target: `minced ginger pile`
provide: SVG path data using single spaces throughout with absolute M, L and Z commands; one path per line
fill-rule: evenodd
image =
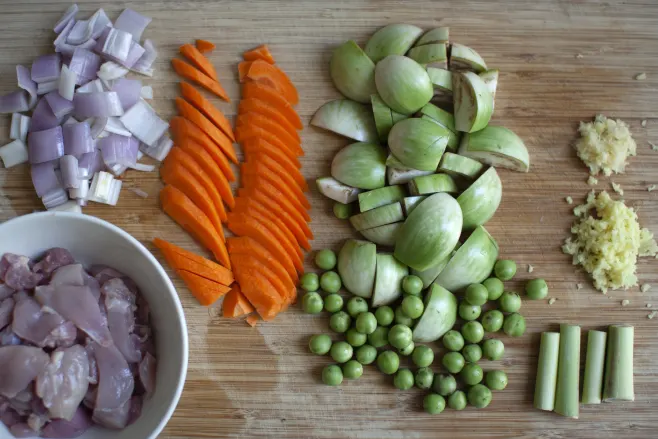
M 602 172 L 607 176 L 616 173 L 623 173 L 628 156 L 636 156 L 636 144 L 630 133 L 628 125 L 623 121 L 609 119 L 602 115 L 596 115 L 594 122 L 581 122 L 579 128 L 580 138 L 575 146 L 579 157 L 589 168 L 592 175 L 596 175 Z
M 563 246 L 564 253 L 573 255 L 573 265 L 580 264 L 592 277 L 595 287 L 605 294 L 608 289 L 627 289 L 637 284 L 636 265 L 638 256 L 657 256 L 658 246 L 651 232 L 645 228 L 641 229 L 635 211 L 620 201 L 613 200 L 605 190 L 597 195 L 592 191 L 588 196 L 585 204 L 574 208 L 574 214 L 579 217 L 570 229 L 574 237 L 567 238 Z M 597 216 L 591 216 L 594 209 Z

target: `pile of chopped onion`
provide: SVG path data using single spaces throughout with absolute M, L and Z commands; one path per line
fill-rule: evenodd
M 142 85 L 141 80 L 125 78 L 130 71 L 151 77 L 157 52 L 152 42 L 147 39 L 140 45 L 141 35 L 152 20 L 130 9 L 124 9 L 113 25 L 102 8 L 85 20 L 76 20 L 78 6 L 73 4 L 53 28 L 58 35 L 54 41 L 55 53 L 40 56 L 32 62 L 31 70 L 21 65 L 16 67 L 18 90 L 0 97 L 0 113 L 11 113 L 10 143 L 0 147 L 0 158 L 7 168 L 29 161 L 35 190 L 47 209 L 79 212 L 88 201 L 112 205 L 117 203 L 122 184 L 118 177 L 128 169 L 150 172 L 155 166 L 137 162 L 145 154 L 161 162 L 166 157 L 173 143 L 167 135 L 168 123 L 159 117 L 145 99 L 153 99 L 153 87 Z

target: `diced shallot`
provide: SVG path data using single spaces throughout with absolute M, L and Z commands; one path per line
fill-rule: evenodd
M 98 16 L 99 15 L 95 14 L 87 20 L 80 20 L 76 22 L 67 36 L 66 43 L 73 45 L 79 45 L 87 41 L 92 38 L 93 30 Z
M 37 102 L 38 97 L 37 90 L 37 84 L 31 79 L 31 75 L 30 71 L 27 67 L 20 65 L 16 66 L 17 77 L 17 81 L 19 88 L 25 90 L 29 95 L 28 105 L 29 109 L 33 109 Z
M 109 81 L 120 78 L 124 76 L 128 73 L 129 69 L 118 64 L 112 61 L 108 61 L 101 65 L 100 69 L 97 74 L 100 79 L 105 81 Z
M 117 163 L 115 164 L 108 167 L 108 168 L 112 174 L 116 177 L 118 177 L 122 175 L 128 168 L 127 166 L 121 165 Z
M 77 81 L 77 73 L 70 70 L 68 66 L 62 64 L 62 68 L 59 81 L 58 88 L 59 95 L 63 98 L 69 101 L 72 101 L 74 94 Z
M 73 103 L 69 100 L 62 97 L 56 89 L 48 94 L 44 97 L 48 103 L 53 113 L 58 119 L 63 120 L 64 117 L 69 115 L 73 110 Z
M 143 144 L 140 145 L 140 150 L 150 157 L 156 159 L 154 160 L 163 161 L 169 153 L 173 146 L 173 142 L 167 135 L 163 135 L 158 141 L 154 147 L 148 147 L 147 145 Z
M 78 188 L 80 181 L 78 177 L 78 160 L 75 156 L 71 155 L 65 155 L 59 158 L 62 180 L 62 184 L 65 189 Z
M 100 117 L 119 116 L 123 115 L 123 109 L 116 92 L 102 92 L 98 93 L 76 93 L 74 97 L 74 112 L 76 116 L 80 118 L 95 117 Z
M 36 58 L 32 64 L 31 75 L 32 80 L 39 84 L 45 82 L 55 81 L 59 78 L 61 66 L 61 58 L 59 54 L 48 54 L 46 55 L 42 55 Z
M 58 89 L 59 81 L 57 78 L 56 80 L 39 83 L 37 86 L 37 94 L 39 95 L 43 95 L 51 92 Z
M 16 165 L 24 163 L 28 161 L 28 152 L 27 147 L 23 141 L 19 139 L 17 139 L 1 147 L 0 148 L 0 156 L 6 169 Z
M 152 148 L 168 129 L 169 124 L 160 118 L 151 106 L 143 100 L 140 100 L 125 113 L 120 119 L 124 126 L 136 137 L 142 142 Z
M 31 119 L 29 116 L 24 115 L 20 113 L 13 113 L 12 115 L 10 131 L 10 139 L 19 139 L 26 143 L 26 141 Z
M 104 131 L 107 124 L 109 118 L 107 117 L 99 117 L 94 120 L 92 125 L 91 126 L 91 135 L 94 139 L 98 138 L 100 134 Z
M 19 90 L 7 94 L 0 97 L 0 113 L 7 113 L 22 112 L 27 111 L 30 109 L 28 101 L 26 94 L 23 90 Z
M 74 19 L 79 9 L 77 4 L 73 4 L 68 8 L 60 19 L 56 24 L 53 29 L 56 33 L 60 33 L 69 22 Z
M 132 70 L 145 75 L 149 76 L 153 76 L 153 69 L 152 67 L 156 59 L 158 54 L 156 49 L 151 40 L 148 39 L 144 41 L 143 46 L 145 50 L 144 54 L 141 57 L 131 68 Z
M 109 166 L 116 164 L 127 166 L 133 166 L 136 164 L 139 142 L 132 137 L 127 137 L 116 134 L 112 134 L 98 142 L 102 152 L 103 158 L 106 165 Z
M 76 93 L 88 93 L 101 92 L 105 91 L 102 84 L 100 79 L 95 79 L 97 80 L 90 81 L 80 87 L 76 90 Z
M 56 127 L 40 131 L 33 131 L 28 136 L 28 148 L 30 163 L 37 164 L 54 160 L 64 155 L 64 145 L 63 134 L 61 126 Z
M 104 41 L 100 52 L 105 56 L 111 59 L 117 60 L 119 62 L 125 62 L 128 56 L 132 42 L 132 35 L 127 32 L 117 29 L 111 28 Z
M 41 197 L 61 186 L 61 183 L 58 177 L 52 162 L 48 162 L 35 165 L 32 165 L 31 170 L 31 176 L 34 188 L 38 197 Z
M 124 111 L 126 111 L 136 104 L 139 101 L 142 88 L 142 84 L 140 80 L 120 78 L 115 81 L 112 88 L 119 96 L 119 100 L 121 101 Z
M 58 206 L 63 204 L 69 200 L 67 192 L 61 187 L 50 192 L 41 198 L 44 205 L 47 209 L 51 209 Z
M 77 74 L 77 84 L 83 84 L 96 78 L 98 70 L 102 61 L 99 56 L 88 49 L 76 48 L 69 65 L 70 70 Z M 96 91 L 103 91 L 101 88 Z
M 71 124 L 65 124 L 62 129 L 63 130 L 64 148 L 64 153 L 69 155 L 78 156 L 95 151 L 95 146 L 90 131 L 90 125 L 86 122 L 78 122 Z
M 112 28 L 112 23 L 108 16 L 106 15 L 105 11 L 101 8 L 93 15 L 97 16 L 92 35 L 92 39 L 98 39 L 103 33 L 107 29 Z
M 89 153 L 83 154 L 79 159 L 78 165 L 79 169 L 79 179 L 87 179 L 91 178 L 94 174 L 104 169 L 104 165 L 102 155 L 99 150 L 95 149 L 95 150 Z
M 128 55 L 125 61 L 121 63 L 124 67 L 130 68 L 137 63 L 137 62 L 143 55 L 145 53 L 145 49 L 139 44 L 137 42 L 133 41 L 130 48 Z
M 82 209 L 80 205 L 76 200 L 69 200 L 64 203 L 54 207 L 48 209 L 46 210 L 53 211 L 57 211 L 73 213 L 82 213 Z
M 29 132 L 36 131 L 41 131 L 55 127 L 61 124 L 62 120 L 55 116 L 51 108 L 46 99 L 43 98 L 38 101 L 36 108 L 34 110 L 29 128 Z
M 69 189 L 68 193 L 70 198 L 75 199 L 79 199 L 86 200 L 89 190 L 89 179 L 79 179 L 79 187 L 75 188 Z
M 118 118 L 114 117 L 109 117 L 106 124 L 105 129 L 108 133 L 116 134 L 127 137 L 132 137 L 132 135 L 123 125 Z
M 152 20 L 150 17 L 146 17 L 129 8 L 125 8 L 117 19 L 114 26 L 116 28 L 127 32 L 131 34 L 134 41 L 139 42 L 143 32 Z

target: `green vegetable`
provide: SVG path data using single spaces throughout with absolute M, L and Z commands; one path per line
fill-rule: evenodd
M 460 142 L 460 134 L 452 131 L 448 130 L 448 140 L 446 146 L 446 152 L 450 151 L 451 152 L 456 152 L 459 146 Z M 447 128 L 446 126 L 426 115 L 420 117 L 422 120 L 426 120 L 439 125 L 442 127 Z M 427 104 L 430 105 L 432 104 Z
M 377 358 L 377 365 L 381 372 L 388 375 L 391 375 L 397 372 L 399 368 L 399 356 L 395 352 L 388 350 L 390 351 L 385 351 L 379 354 Z
M 378 143 L 379 138 L 371 108 L 355 101 L 347 99 L 340 99 L 328 102 L 318 109 L 311 120 L 310 124 L 336 133 L 358 141 Z
M 468 321 L 461 327 L 461 332 L 465 340 L 471 343 L 479 343 L 483 339 L 484 335 L 484 331 L 483 327 L 480 322 L 474 321 Z
M 372 363 L 376 360 L 377 352 L 376 348 L 370 345 L 363 345 L 356 350 L 356 354 L 355 356 L 357 361 L 363 365 L 367 365 Z
M 316 253 L 315 258 L 315 263 L 317 267 L 323 270 L 331 270 L 335 268 L 336 262 L 336 254 L 332 250 L 328 249 L 323 249 Z
M 460 44 L 452 43 L 450 61 L 450 66 L 451 70 L 473 70 L 478 74 L 487 70 L 486 64 L 482 58 L 474 49 Z
M 379 29 L 374 33 L 368 41 L 365 47 L 365 52 L 375 64 L 390 55 L 404 55 L 414 44 L 424 31 L 416 26 L 405 24 L 391 24 Z
M 324 309 L 329 312 L 333 313 L 337 312 L 341 310 L 343 306 L 343 298 L 339 295 L 334 293 L 326 296 L 324 300 Z
M 529 153 L 522 139 L 512 131 L 502 126 L 494 126 L 490 125 L 480 131 L 464 135 L 461 142 L 459 150 L 460 155 L 472 158 L 489 165 L 509 169 L 520 172 L 528 172 L 529 168 Z
M 449 152 L 445 152 L 443 156 L 438 169 L 439 171 L 454 175 L 462 176 L 471 179 L 475 179 L 480 174 L 484 167 L 481 163 L 473 159 Z
M 407 167 L 403 168 L 394 168 L 389 166 L 387 169 L 387 180 L 389 184 L 404 184 L 408 183 L 416 177 L 425 175 L 429 175 L 433 174 L 433 171 L 423 171 Z
M 461 132 L 470 133 L 476 132 L 485 128 L 489 122 L 493 113 L 493 97 L 487 86 L 481 78 L 476 74 L 472 72 L 456 73 L 453 77 L 453 100 L 456 129 Z
M 444 347 L 451 351 L 461 351 L 464 346 L 464 339 L 462 335 L 459 331 L 454 330 L 450 330 L 444 335 L 442 340 Z
M 309 292 L 314 292 L 318 290 L 319 286 L 319 276 L 315 273 L 304 273 L 300 279 L 300 285 L 303 290 Z
M 418 204 L 422 201 L 428 197 L 426 196 L 412 196 L 408 197 L 405 197 L 402 202 L 403 210 L 406 216 L 408 216 Z
M 359 194 L 358 198 L 360 211 L 365 212 L 383 206 L 404 200 L 405 195 L 405 191 L 402 185 L 393 185 L 384 187 L 370 191 L 364 192 Z
M 503 329 L 504 333 L 510 336 L 517 337 L 521 336 L 524 334 L 526 327 L 526 323 L 524 317 L 517 313 L 513 313 L 506 316 L 504 320 Z
M 580 342 L 581 334 L 579 326 L 574 325 L 560 324 L 560 337 L 558 361 L 558 367 L 557 384 L 554 411 L 559 414 L 576 419 L 579 417 L 579 385 L 580 363 Z
M 483 380 L 484 373 L 481 367 L 475 363 L 466 363 L 460 373 L 460 377 L 466 385 L 474 385 L 479 383 Z
M 403 164 L 407 167 L 423 171 L 435 171 L 446 148 L 449 136 L 449 131 L 440 125 L 420 118 L 409 118 L 395 124 L 389 133 L 388 142 L 391 153 Z
M 526 295 L 532 300 L 540 300 L 546 298 L 548 294 L 548 285 L 544 279 L 534 279 L 527 282 L 525 288 Z
M 482 325 L 486 332 L 496 332 L 500 330 L 503 326 L 504 316 L 502 312 L 498 310 L 492 310 L 485 312 L 482 318 Z
M 420 114 L 428 117 L 441 125 L 451 132 L 456 133 L 458 132 L 455 126 L 454 115 L 451 113 L 431 103 L 427 103 L 420 111 Z
M 356 379 L 360 378 L 363 374 L 363 368 L 362 364 L 355 360 L 350 360 L 344 364 L 342 369 L 345 378 L 350 379 Z
M 375 348 L 380 348 L 386 346 L 388 343 L 388 338 L 389 328 L 380 326 L 378 326 L 373 333 L 368 335 L 368 343 Z
M 457 389 L 457 384 L 456 380 L 453 375 L 449 374 L 437 374 L 434 379 L 433 385 L 432 387 L 433 391 L 443 396 L 447 396 L 453 393 Z
M 450 255 L 449 255 L 437 264 L 425 270 L 421 271 L 411 269 L 412 274 L 419 277 L 422 281 L 422 285 L 423 289 L 429 288 L 429 287 L 436 279 L 440 273 L 445 267 L 450 259 Z
M 409 369 L 405 368 L 400 370 L 395 374 L 394 381 L 394 385 L 397 389 L 402 390 L 407 390 L 411 389 L 414 385 L 414 375 Z
M 492 399 L 492 394 L 490 390 L 485 386 L 481 384 L 476 384 L 468 390 L 468 402 L 477 408 L 483 408 L 487 407 L 490 403 Z
M 345 333 L 349 329 L 351 322 L 351 318 L 348 314 L 343 311 L 340 311 L 333 314 L 330 318 L 329 326 L 332 330 L 338 333 Z
M 503 282 L 499 279 L 495 277 L 490 277 L 481 283 L 487 288 L 488 294 L 488 300 L 498 300 L 504 291 L 504 287 Z
M 465 298 L 468 303 L 473 305 L 482 306 L 487 302 L 489 294 L 487 289 L 483 284 L 475 283 L 468 286 L 465 292 Z
M 375 312 L 375 316 L 377 320 L 378 326 L 389 326 L 393 322 L 394 318 L 394 312 L 392 308 L 388 306 L 382 306 L 377 308 Z
M 494 215 L 500 203 L 502 196 L 502 184 L 495 168 L 491 167 L 486 171 L 465 191 L 457 198 L 457 200 L 463 212 L 464 224 L 464 229 L 471 229 L 484 224 Z
M 347 362 L 351 358 L 353 354 L 353 350 L 352 346 L 348 343 L 344 341 L 338 341 L 332 345 L 330 351 L 330 355 L 335 362 L 339 363 L 343 363 Z
M 342 94 L 351 99 L 363 103 L 368 103 L 372 94 L 376 93 L 375 76 L 375 64 L 357 44 L 353 41 L 348 41 L 343 44 L 334 50 L 330 63 L 330 74 L 335 86 Z
M 357 197 L 361 190 L 344 184 L 331 177 L 324 177 L 316 180 L 316 184 L 320 193 L 329 198 L 339 203 L 347 205 L 357 200 Z
M 323 273 L 320 279 L 320 285 L 322 290 L 331 293 L 337 293 L 340 289 L 342 284 L 340 276 L 334 271 L 328 271 Z
M 485 383 L 488 388 L 492 390 L 504 390 L 508 383 L 508 378 L 505 372 L 500 370 L 493 370 L 486 373 L 485 379 Z
M 407 267 L 401 263 L 390 254 L 381 253 L 377 255 L 377 267 L 374 290 L 372 298 L 372 306 L 376 307 L 389 304 L 395 302 L 402 294 L 402 288 L 401 286 L 402 280 L 409 272 Z
M 349 328 L 346 333 L 346 340 L 351 346 L 355 347 L 359 347 L 364 345 L 367 341 L 367 335 L 360 332 L 355 328 Z
M 495 98 L 497 87 L 498 80 L 499 76 L 499 72 L 496 68 L 492 70 L 490 70 L 480 73 L 479 75 L 487 87 L 492 96 L 494 100 L 493 106 L 495 109 Z
M 318 334 L 311 337 L 309 341 L 309 350 L 313 353 L 317 355 L 324 355 L 328 353 L 332 345 L 331 339 L 328 335 L 324 334 Z
M 386 161 L 386 165 L 388 168 L 401 169 L 410 169 L 405 165 L 398 159 L 392 154 L 389 154 Z
M 451 258 L 446 266 L 436 279 L 435 283 L 451 291 L 459 291 L 465 288 L 470 284 L 483 282 L 490 274 L 498 254 L 498 246 L 496 242 L 489 234 L 484 227 L 478 226 L 459 249 L 455 253 Z
M 390 131 L 394 124 L 392 115 L 392 111 L 384 102 L 379 95 L 373 94 L 371 97 L 371 103 L 376 129 L 381 142 L 386 142 Z
M 447 43 L 449 39 L 449 27 L 439 27 L 430 30 L 424 33 L 416 43 L 415 46 L 420 46 L 428 44 L 437 43 Z
M 521 307 L 521 297 L 516 293 L 507 291 L 503 293 L 503 294 L 499 300 L 499 305 L 500 309 L 504 312 L 511 313 L 517 312 Z
M 450 373 L 455 374 L 460 372 L 464 366 L 465 362 L 464 358 L 461 353 L 457 352 L 449 352 L 444 355 L 442 362 L 443 365 Z
M 363 237 L 369 241 L 378 245 L 393 247 L 396 243 L 398 231 L 402 226 L 403 222 L 398 222 L 359 231 Z
M 497 339 L 488 339 L 482 344 L 482 348 L 483 354 L 485 358 L 491 361 L 496 361 L 502 358 L 504 354 L 504 345 L 502 341 Z
M 323 368 L 322 373 L 322 380 L 324 384 L 333 386 L 337 386 L 341 384 L 343 380 L 343 373 L 340 367 L 336 365 L 328 365 Z
M 392 346 L 397 349 L 403 349 L 409 345 L 412 341 L 412 333 L 411 329 L 407 326 L 400 324 L 395 324 L 390 330 L 388 334 L 388 340 L 391 345 Z
M 317 314 L 321 312 L 323 308 L 323 300 L 321 296 L 316 292 L 307 292 L 302 298 L 302 308 L 306 313 L 313 314 Z
M 348 291 L 358 296 L 367 298 L 371 297 L 374 286 L 376 266 L 376 245 L 366 241 L 348 239 L 339 252 L 337 268 L 343 284 Z
M 419 297 L 411 295 L 407 295 L 401 302 L 401 306 L 402 312 L 409 317 L 413 319 L 417 319 L 422 315 L 424 308 L 423 301 Z
M 360 142 L 350 144 L 342 149 L 334 156 L 331 167 L 331 174 L 333 178 L 342 183 L 353 187 L 368 190 L 379 188 L 385 186 L 386 168 L 385 162 L 386 158 L 386 152 L 381 146 L 371 143 Z
M 481 347 L 477 344 L 467 344 L 462 350 L 462 354 L 466 362 L 471 363 L 475 363 L 479 361 L 482 357 L 483 353 Z
M 635 398 L 634 394 L 633 373 L 633 355 L 634 327 L 626 325 L 613 325 L 609 326 L 603 396 L 604 401 L 633 401 Z M 560 347 L 562 350 L 562 343 Z
M 433 284 L 425 297 L 425 310 L 413 329 L 413 340 L 416 342 L 431 342 L 437 340 L 453 327 L 455 323 L 457 314 L 457 300 L 452 293 L 436 284 Z
M 412 361 L 416 366 L 421 367 L 429 367 L 433 363 L 434 357 L 434 353 L 430 347 L 424 345 L 415 346 L 412 356 Z
M 356 329 L 361 333 L 367 335 L 373 333 L 377 327 L 377 320 L 374 314 L 370 312 L 362 312 L 357 316 L 355 324 Z
M 402 288 L 405 293 L 411 295 L 416 296 L 420 296 L 423 288 L 423 283 L 421 279 L 417 276 L 413 275 L 406 275 L 402 280 Z
M 428 75 L 424 68 L 412 59 L 398 55 L 390 55 L 377 63 L 375 70 L 375 82 L 377 91 L 386 104 L 394 111 L 404 115 L 408 115 L 417 111 L 433 98 L 433 87 Z
M 414 195 L 425 195 L 443 192 L 453 194 L 458 193 L 458 188 L 454 180 L 448 174 L 432 174 L 432 175 L 417 177 L 412 180 L 409 184 L 410 193 Z
M 420 271 L 425 270 L 437 264 L 449 255 L 456 245 L 461 232 L 462 221 L 461 216 L 461 210 L 457 202 L 449 194 L 439 193 L 430 196 L 419 204 L 406 219 L 398 234 L 394 255 L 398 260 L 412 268 Z
M 481 307 L 477 305 L 472 305 L 465 301 L 462 301 L 459 306 L 458 310 L 458 314 L 463 320 L 469 321 L 477 319 L 480 315 L 481 311 Z
M 392 204 L 381 206 L 353 216 L 349 220 L 353 227 L 358 231 L 369 229 L 405 220 L 403 215 L 401 203 L 397 202 Z
M 448 406 L 452 409 L 461 411 L 466 408 L 467 404 L 467 398 L 465 393 L 461 390 L 457 390 L 449 396 L 448 401 Z
M 395 310 L 395 323 L 410 327 L 412 326 L 414 321 L 409 317 L 405 314 L 401 307 L 402 306 L 397 306 Z
M 543 332 L 541 335 L 540 348 L 535 386 L 534 399 L 534 407 L 541 410 L 551 411 L 554 409 L 557 380 L 558 366 L 558 360 L 560 337 L 560 333 L 550 332 Z
M 398 349 L 398 353 L 403 356 L 410 356 L 413 352 L 415 348 L 415 344 L 412 340 L 412 342 L 404 348 L 400 349 Z
M 431 388 L 434 378 L 434 374 L 430 368 L 426 367 L 422 367 L 417 370 L 415 376 L 415 383 L 418 388 L 426 390 Z
M 452 77 L 451 73 L 447 70 L 441 68 L 427 67 L 427 72 L 434 89 L 434 95 L 440 95 L 444 94 L 447 95 L 452 95 Z
M 446 43 L 434 43 L 432 44 L 428 44 L 412 48 L 407 54 L 407 56 L 423 66 L 429 66 L 446 69 L 447 67 L 447 54 Z
M 494 266 L 494 273 L 499 280 L 503 281 L 507 281 L 512 279 L 516 273 L 517 268 L 516 263 L 512 260 L 498 260 Z
M 342 220 L 346 219 L 350 217 L 352 213 L 352 204 L 344 204 L 339 202 L 335 202 L 333 206 L 333 212 L 335 217 Z
M 368 312 L 369 309 L 367 301 L 360 297 L 353 297 L 348 300 L 346 307 L 347 313 L 353 318 L 357 318 L 359 314 L 363 313 Z

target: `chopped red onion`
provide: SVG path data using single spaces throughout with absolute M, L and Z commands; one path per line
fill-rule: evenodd
M 173 146 L 173 142 L 167 135 L 163 135 L 153 147 L 150 147 L 142 143 L 140 146 L 140 150 L 150 157 L 156 159 L 154 160 L 163 161 L 169 153 Z
M 44 98 L 48 103 L 54 115 L 61 120 L 66 116 L 68 116 L 73 110 L 73 102 L 62 97 L 57 90 L 47 93 Z
M 27 138 L 27 134 L 29 129 L 31 118 L 22 114 L 18 113 L 13 113 L 12 115 L 10 131 L 10 139 L 19 139 L 25 142 Z
M 125 112 L 139 101 L 142 88 L 142 84 L 140 80 L 120 78 L 113 83 L 112 91 L 117 92 L 123 108 Z
M 63 127 L 68 125 L 75 124 L 79 123 L 80 121 L 71 116 L 69 116 L 63 123 L 62 125 Z
M 68 8 L 60 19 L 55 25 L 54 30 L 56 33 L 60 33 L 69 22 L 73 20 L 79 9 L 77 4 L 73 4 Z
M 66 45 L 66 40 L 71 30 L 75 24 L 76 20 L 72 18 L 65 26 L 54 41 L 53 44 L 55 47 L 56 52 L 59 51 L 59 47 Z
M 42 197 L 42 201 L 44 205 L 47 209 L 51 209 L 65 203 L 69 200 L 67 192 L 63 188 L 59 187 L 48 193 Z
M 77 89 L 75 93 L 88 93 L 101 92 L 105 91 L 101 82 L 100 79 L 95 79 L 97 80 L 90 81 L 85 84 Z
M 31 177 L 37 196 L 41 197 L 57 188 L 62 186 L 52 163 L 42 163 L 40 164 L 32 165 L 31 170 Z
M 23 141 L 19 139 L 17 139 L 1 147 L 0 148 L 0 160 L 1 158 L 6 169 L 14 166 L 20 164 L 24 163 L 28 161 L 28 152 L 27 147 Z
M 96 149 L 92 152 L 84 154 L 80 157 L 78 162 L 79 174 L 79 179 L 87 179 L 91 178 L 94 174 L 103 170 L 105 166 L 104 166 L 102 154 L 100 150 Z
M 78 75 L 77 84 L 83 84 L 96 78 L 101 61 L 99 56 L 88 49 L 76 48 L 73 54 L 73 56 L 69 65 L 70 70 L 74 72 Z
M 31 78 L 30 70 L 26 67 L 21 65 L 16 65 L 17 78 L 18 86 L 29 94 L 29 99 L 28 103 L 29 109 L 33 109 L 37 102 L 37 85 Z
M 118 177 L 122 175 L 128 168 L 127 166 L 124 166 L 117 163 L 108 167 L 108 168 L 114 176 Z
M 104 138 L 99 142 L 99 146 L 102 152 L 104 163 L 108 166 L 116 164 L 127 166 L 134 166 L 136 163 L 139 143 L 136 139 L 115 134 L 110 134 L 108 137 Z
M 117 19 L 114 26 L 116 28 L 127 32 L 131 34 L 134 41 L 139 42 L 143 32 L 152 20 L 150 17 L 146 17 L 129 8 L 125 8 Z
M 62 64 L 62 68 L 59 81 L 58 88 L 59 95 L 63 98 L 69 101 L 72 101 L 74 94 L 77 81 L 77 73 L 70 70 L 68 66 Z
M 31 75 L 32 80 L 38 84 L 57 80 L 59 77 L 61 66 L 61 59 L 59 54 L 49 54 L 45 55 L 42 55 L 36 58 L 32 64 Z
M 145 172 L 151 172 L 155 170 L 155 165 L 144 164 L 142 163 L 138 163 L 134 166 L 131 166 L 130 168 L 138 171 Z
M 124 76 L 128 73 L 129 69 L 118 64 L 112 61 L 108 61 L 103 64 L 97 74 L 100 79 L 104 81 L 109 81 L 120 78 Z
M 132 42 L 132 36 L 127 32 L 113 28 L 111 28 L 107 36 L 100 52 L 104 55 L 112 59 L 114 59 L 120 62 L 125 62 L 128 56 Z
M 64 155 L 64 143 L 61 125 L 41 131 L 34 131 L 28 134 L 28 147 L 30 163 L 35 164 L 43 163 L 49 161 L 55 160 Z
M 47 209 L 50 211 L 58 211 L 74 213 L 82 213 L 81 207 L 76 200 L 69 200 L 64 203 L 54 207 Z
M 96 45 L 96 40 L 92 38 L 83 43 L 79 45 L 73 45 L 66 43 L 58 43 L 56 47 L 55 51 L 62 54 L 64 58 L 64 56 L 68 57 L 72 57 L 75 50 L 79 48 L 88 50 L 93 49 Z
M 102 92 L 98 93 L 76 93 L 73 100 L 74 106 L 74 114 L 80 118 L 95 117 L 100 117 L 119 116 L 123 115 L 123 109 L 116 92 Z
M 79 45 L 91 39 L 93 31 L 98 15 L 94 14 L 90 19 L 86 20 L 80 20 L 75 23 L 68 35 L 66 41 L 68 44 L 75 45 Z
M 29 105 L 27 97 L 25 91 L 21 90 L 18 90 L 2 96 L 0 96 L 0 113 L 11 113 L 27 111 L 29 110 Z
M 102 8 L 98 10 L 93 14 L 97 16 L 92 35 L 92 39 L 98 39 L 103 33 L 107 28 L 112 28 L 112 22 L 108 17 Z
M 91 126 L 91 137 L 94 139 L 98 138 L 100 134 L 104 131 L 108 121 L 108 117 L 100 117 L 96 118 Z
M 29 132 L 36 131 L 40 131 L 55 127 L 61 124 L 62 120 L 56 117 L 46 99 L 42 98 L 39 101 L 32 115 L 32 119 L 29 128 Z
M 104 130 L 110 133 L 116 134 L 127 137 L 132 137 L 132 135 L 123 125 L 118 118 L 114 117 L 107 118 L 107 123 Z
M 131 68 L 142 56 L 145 52 L 145 49 L 141 45 L 134 41 L 133 41 L 130 48 L 128 55 L 125 61 L 121 63 L 123 65 L 128 68 Z
M 153 71 L 152 67 L 158 55 L 157 51 L 151 40 L 148 39 L 144 41 L 143 46 L 145 50 L 144 54 L 141 57 L 131 68 L 133 71 L 149 76 L 153 76 Z
M 75 156 L 71 155 L 65 155 L 59 158 L 60 163 L 60 167 L 62 178 L 62 183 L 64 188 L 67 189 L 78 188 L 80 181 L 78 177 L 78 160 Z
M 95 147 L 90 131 L 90 127 L 88 123 L 84 122 L 79 122 L 63 126 L 64 154 L 71 155 L 78 157 L 94 151 Z
M 154 146 L 168 129 L 168 123 L 160 118 L 150 105 L 143 100 L 140 100 L 125 113 L 120 119 L 126 128 L 138 139 L 149 146 Z
M 54 81 L 50 81 L 37 84 L 37 94 L 39 95 L 43 95 L 49 93 L 58 89 L 59 81 L 57 80 L 52 80 Z
M 154 96 L 153 94 L 153 90 L 152 86 L 143 86 L 140 90 L 140 97 L 143 99 L 152 100 Z
M 79 179 L 79 188 L 72 188 L 68 191 L 70 198 L 75 199 L 86 199 L 89 189 L 89 180 L 85 178 L 86 179 Z

